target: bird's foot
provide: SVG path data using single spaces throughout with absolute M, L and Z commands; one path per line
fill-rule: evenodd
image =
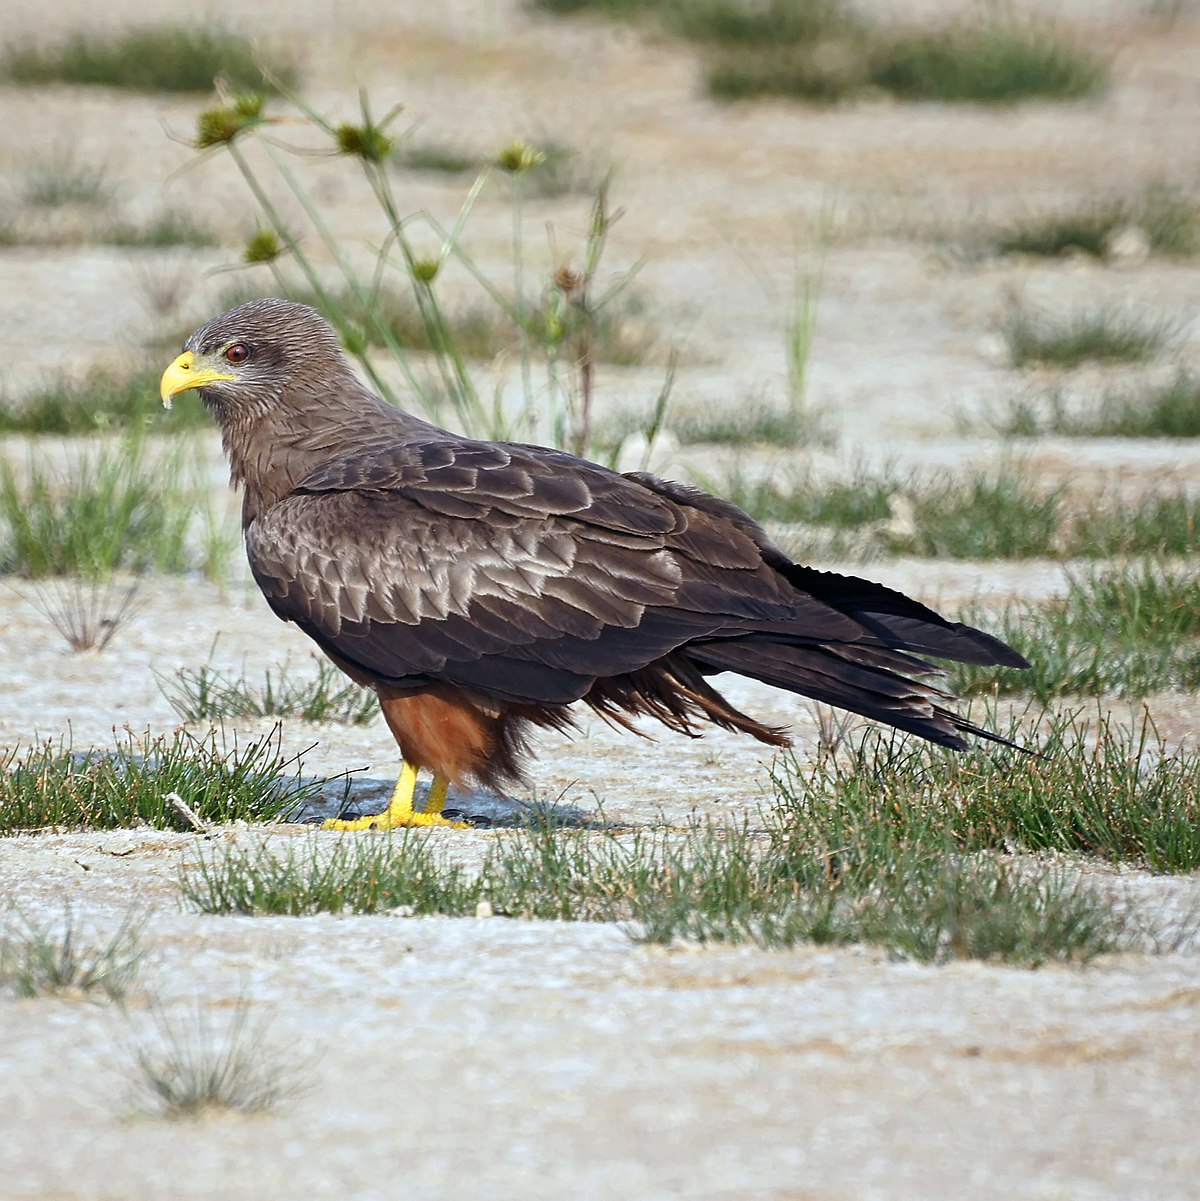
M 398 781 L 387 809 L 380 813 L 353 820 L 329 819 L 323 823 L 322 828 L 342 831 L 379 830 L 383 831 L 401 828 L 429 828 L 440 827 L 456 829 L 472 829 L 468 823 L 455 821 L 441 815 L 450 782 L 445 776 L 436 775 L 426 801 L 425 810 L 420 812 L 414 811 L 414 796 L 417 773 L 416 767 L 405 761 Z
M 439 814 L 416 812 L 393 814 L 388 810 L 381 813 L 352 820 L 328 819 L 322 825 L 321 829 L 347 831 L 372 830 L 389 830 L 401 828 L 429 828 L 440 827 L 456 829 L 471 829 L 470 823 L 451 820 Z

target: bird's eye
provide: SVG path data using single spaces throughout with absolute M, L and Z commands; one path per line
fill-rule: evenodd
M 224 356 L 230 363 L 239 364 L 245 361 L 249 356 L 249 349 L 244 343 L 236 343 L 225 349 Z

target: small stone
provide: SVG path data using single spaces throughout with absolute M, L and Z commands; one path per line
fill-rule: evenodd
M 881 525 L 881 530 L 892 543 L 902 546 L 910 545 L 916 538 L 919 532 L 916 519 L 916 505 L 912 498 L 902 493 L 896 493 L 889 498 L 889 517 Z
M 1006 364 L 1009 357 L 1007 342 L 1000 334 L 990 333 L 980 337 L 977 344 L 978 352 L 981 357 L 994 364 Z
M 1149 236 L 1144 230 L 1136 226 L 1128 226 L 1114 230 L 1106 239 L 1105 248 L 1106 259 L 1114 266 L 1137 266 L 1142 264 L 1149 258 L 1151 247 Z
M 491 902 L 485 899 L 478 902 L 475 909 L 475 917 L 479 919 L 490 918 L 494 916 L 494 910 Z

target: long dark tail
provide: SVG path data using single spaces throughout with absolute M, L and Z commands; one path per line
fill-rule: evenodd
M 753 635 L 739 639 L 689 644 L 685 653 L 706 671 L 731 671 L 872 718 L 948 747 L 964 749 L 963 733 L 1014 746 L 1010 741 L 966 720 L 944 704 L 954 697 L 920 678 L 942 672 L 918 655 L 973 664 L 1026 668 L 1029 662 L 1000 639 L 965 624 L 950 621 L 907 596 L 867 580 L 824 572 L 790 563 L 778 569 L 794 586 L 853 619 L 867 634 L 862 641 L 820 643 L 780 640 L 771 635 Z
M 689 645 L 687 655 L 703 670 L 736 672 L 770 685 L 865 716 L 953 749 L 965 749 L 963 734 L 971 734 L 1010 746 L 1016 744 L 966 720 L 944 704 L 952 696 L 913 676 L 937 671 L 929 665 L 894 650 L 857 645 L 825 646 L 788 645 L 749 639 Z
M 899 592 L 865 579 L 817 570 L 797 564 L 790 563 L 778 569 L 795 587 L 850 617 L 878 638 L 882 645 L 914 654 L 979 665 L 1029 668 L 1028 661 L 1000 639 L 965 624 L 949 621 L 933 610 Z
M 790 561 L 749 516 L 730 503 L 684 485 L 636 473 L 630 477 L 678 503 L 725 520 L 756 542 L 765 560 L 796 589 L 849 618 L 862 630 L 860 639 L 835 641 L 775 627 L 724 639 L 691 642 L 677 650 L 670 660 L 687 659 L 693 676 L 731 671 L 880 721 L 948 747 L 964 749 L 966 733 L 1014 747 L 1010 741 L 969 722 L 945 705 L 954 697 L 922 679 L 942 672 L 923 657 L 975 664 L 1025 668 L 1029 663 L 1006 643 L 978 629 L 950 620 L 899 592 L 862 578 L 821 571 Z M 690 688 L 687 703 L 717 723 L 744 730 L 765 741 L 778 744 L 779 732 L 760 725 L 732 708 L 713 688 Z

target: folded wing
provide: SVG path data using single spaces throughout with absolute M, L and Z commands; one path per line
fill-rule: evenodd
M 613 678 L 630 681 L 629 711 L 638 711 L 637 694 L 671 687 L 682 690 L 710 716 L 724 702 L 700 677 L 728 670 L 854 710 L 953 746 L 962 744 L 957 731 L 979 732 L 939 705 L 943 694 L 918 678 L 937 670 L 917 655 L 1018 666 L 1025 662 L 1003 643 L 871 582 L 817 571 L 791 563 L 744 512 L 705 493 L 642 475 L 624 476 L 545 448 L 465 441 L 441 435 L 326 464 L 249 525 L 245 535 L 252 571 L 274 611 L 301 626 L 333 656 L 373 681 L 401 688 L 447 683 L 520 705 L 562 705 L 588 697 L 603 710 L 624 703 Z

